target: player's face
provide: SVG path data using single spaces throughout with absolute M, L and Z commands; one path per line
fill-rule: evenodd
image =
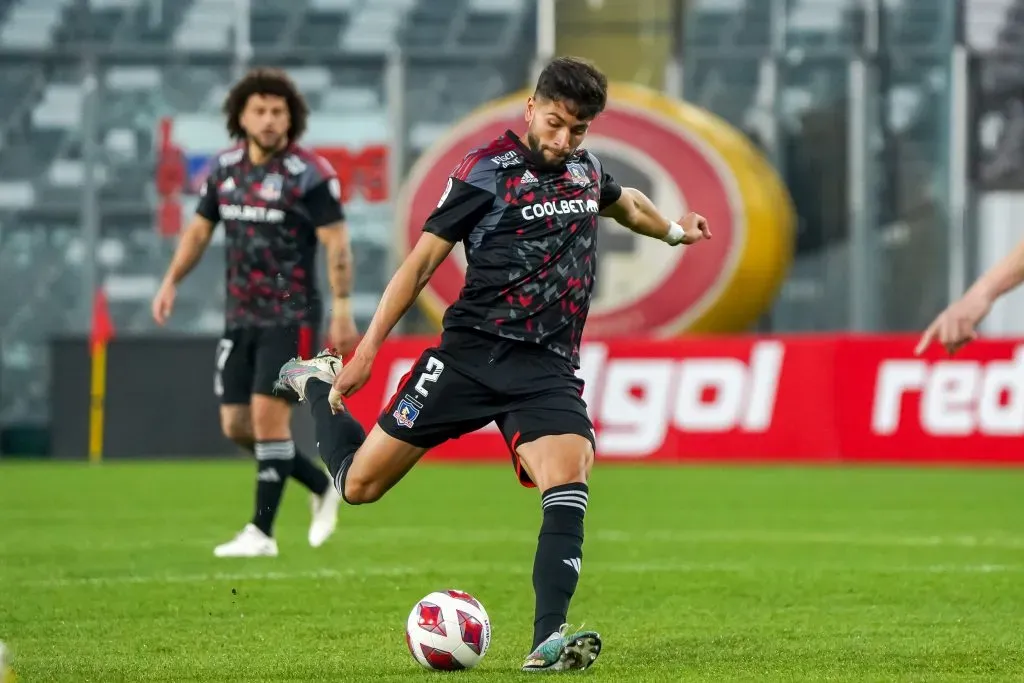
M 579 119 L 561 102 L 531 98 L 527 102 L 526 119 L 528 124 L 527 141 L 531 149 L 543 158 L 544 162 L 551 165 L 561 164 L 582 144 L 591 123 L 591 119 Z
M 250 140 L 266 152 L 274 151 L 284 146 L 287 140 L 287 133 L 290 126 L 290 117 L 287 101 L 282 97 L 270 95 L 255 94 L 250 96 L 242 112 L 240 119 L 241 126 L 246 132 Z

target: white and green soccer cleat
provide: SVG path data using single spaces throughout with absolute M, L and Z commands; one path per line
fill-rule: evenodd
M 585 669 L 592 665 L 600 653 L 602 646 L 601 636 L 595 631 L 578 630 L 567 636 L 570 626 L 566 624 L 537 647 L 526 659 L 522 667 L 522 671 L 535 672 L 553 672 Z
M 10 668 L 10 660 L 7 649 L 4 643 L 0 640 L 0 683 L 15 683 L 16 677 L 12 668 Z
M 308 380 L 315 378 L 325 382 L 329 385 L 333 384 L 335 377 L 342 368 L 342 363 L 341 359 L 326 349 L 311 359 L 305 360 L 298 358 L 292 359 L 283 365 L 274 386 L 275 392 L 280 396 L 289 396 L 300 401 L 305 401 L 305 390 Z

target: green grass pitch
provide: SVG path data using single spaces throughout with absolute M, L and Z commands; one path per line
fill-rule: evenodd
M 520 488 L 508 466 L 421 465 L 377 505 L 343 509 L 338 534 L 318 551 L 307 546 L 308 499 L 292 481 L 277 529 L 281 558 L 261 560 L 215 560 L 211 549 L 240 529 L 250 512 L 254 467 L 242 460 L 213 463 L 0 464 L 0 637 L 12 650 L 19 683 L 56 682 L 426 681 L 438 676 L 460 681 L 518 681 L 532 625 L 531 565 L 540 516 L 537 492 Z M 593 477 L 581 584 L 569 619 L 601 631 L 606 648 L 594 667 L 582 675 L 596 681 L 1024 681 L 1024 470 L 976 470 L 657 467 L 599 466 Z M 457 587 L 475 594 L 489 611 L 493 628 L 492 648 L 477 670 L 448 675 L 423 671 L 413 662 L 403 640 L 404 620 L 415 601 L 432 590 Z

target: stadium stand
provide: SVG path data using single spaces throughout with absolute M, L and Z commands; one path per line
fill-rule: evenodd
M 80 333 L 88 326 L 81 288 L 84 260 L 80 216 L 85 169 L 83 154 L 85 53 L 95 52 L 100 93 L 96 125 L 99 163 L 94 171 L 100 194 L 101 236 L 97 262 L 119 332 L 146 334 L 154 330 L 147 307 L 174 245 L 154 228 L 157 203 L 153 180 L 158 158 L 157 124 L 162 117 L 174 118 L 176 134 L 209 152 L 226 145 L 219 109 L 234 74 L 234 0 L 0 0 L 0 213 L 0 343 L 3 379 L 0 383 L 0 423 L 46 420 L 47 341 L 53 334 Z M 406 75 L 405 109 L 410 147 L 404 155 L 409 163 L 449 124 L 484 101 L 523 86 L 533 45 L 532 2 L 513 0 L 253 0 L 249 31 L 254 64 L 278 57 L 306 93 L 312 107 L 311 134 L 357 148 L 372 142 L 390 143 L 384 62 L 399 47 L 417 54 Z M 357 263 L 357 291 L 361 323 L 371 314 L 392 267 L 391 204 L 373 207 L 357 198 L 350 206 Z M 222 272 L 219 248 L 216 244 L 181 290 L 171 329 L 180 334 L 218 334 L 222 323 Z M 186 216 L 195 198 L 185 196 L 182 205 Z M 461 87 L 470 78 L 475 88 Z
M 847 0 L 794 0 L 789 3 L 779 90 L 773 93 L 763 67 L 771 55 L 773 2 L 765 0 L 696 0 L 686 22 L 685 97 L 723 116 L 759 141 L 769 142 L 775 93 L 781 106 L 779 152 L 783 173 L 800 213 L 797 262 L 775 310 L 787 329 L 834 329 L 848 322 L 848 207 L 846 203 L 849 64 L 859 54 L 865 35 L 864 3 Z M 888 276 L 883 324 L 888 329 L 906 329 L 939 306 L 946 295 L 943 283 L 946 246 L 932 228 L 947 218 L 937 205 L 948 177 L 947 123 L 950 49 L 955 18 L 954 3 L 936 3 L 929 0 L 883 0 L 880 38 L 886 50 L 878 69 L 886 122 L 884 150 L 875 160 L 879 185 L 871 191 L 879 212 L 881 256 L 887 263 L 878 270 Z M 1005 60 L 1011 82 L 1021 83 L 1020 50 L 1011 46 L 1020 39 L 1024 4 L 1018 0 L 967 0 L 964 11 L 967 37 L 973 51 L 1009 51 L 1014 57 Z

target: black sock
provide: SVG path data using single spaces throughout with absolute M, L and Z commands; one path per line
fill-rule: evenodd
M 318 379 L 308 379 L 305 391 L 305 397 L 310 406 L 315 424 L 315 432 L 320 456 L 329 469 L 335 486 L 344 499 L 345 477 L 354 455 L 366 437 L 365 429 L 345 410 L 336 414 L 332 413 L 328 400 L 330 385 Z
M 296 448 L 293 468 L 291 476 L 316 495 L 321 496 L 326 492 L 331 483 L 330 477 L 310 459 Z M 251 441 L 240 442 L 236 441 L 236 445 L 252 454 L 255 454 L 255 443 Z
M 550 488 L 542 494 L 543 520 L 539 536 L 533 571 L 533 581 L 536 599 L 534 634 L 534 649 L 566 622 L 570 602 L 577 586 L 582 560 L 582 548 L 584 536 L 584 520 L 588 499 L 588 485 L 580 483 L 573 483 Z
M 327 473 L 314 462 L 305 456 L 300 451 L 296 450 L 293 471 L 291 476 L 316 495 L 321 496 L 326 492 L 331 484 L 331 480 Z
M 273 536 L 273 526 L 280 503 L 285 484 L 293 469 L 295 456 L 295 447 L 291 440 L 285 441 L 259 441 L 254 445 L 258 468 L 255 509 L 252 523 L 269 536 Z

